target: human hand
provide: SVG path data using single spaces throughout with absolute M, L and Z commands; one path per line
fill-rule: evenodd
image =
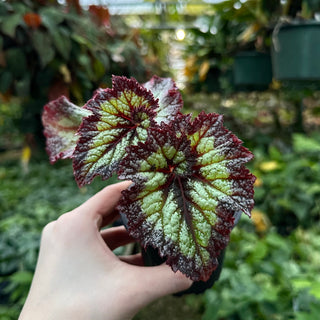
M 121 191 L 129 186 L 130 182 L 122 182 L 107 187 L 98 193 L 76 209 L 63 215 L 59 219 L 48 224 L 43 230 L 38 261 L 33 281 L 24 307 L 18 320 L 37 320 L 62 319 L 119 320 L 130 319 L 142 308 L 154 300 L 162 296 L 178 292 L 190 288 L 192 281 L 179 272 L 175 273 L 165 264 L 153 267 L 143 267 L 141 255 L 117 257 L 111 250 L 134 241 L 128 234 L 123 226 L 101 230 L 101 228 L 111 223 L 116 217 L 117 213 L 115 208 L 121 196 Z

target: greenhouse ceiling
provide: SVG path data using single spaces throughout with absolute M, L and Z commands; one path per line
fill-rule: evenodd
M 187 11 L 188 15 L 192 14 L 197 15 L 200 13 L 205 12 L 206 8 L 212 4 L 218 4 L 226 0 L 214 0 L 192 1 L 173 1 L 157 0 L 153 1 L 135 0 L 125 0 L 121 1 L 113 0 L 80 0 L 80 4 L 84 7 L 88 7 L 90 5 L 100 5 L 108 7 L 111 14 L 119 14 L 123 15 L 138 14 L 161 14 L 161 10 L 172 10 L 174 7 L 179 13 L 183 14 Z M 247 0 L 240 0 L 240 2 L 244 2 Z M 66 1 L 60 1 L 63 3 Z

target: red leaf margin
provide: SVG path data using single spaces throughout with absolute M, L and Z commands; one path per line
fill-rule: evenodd
M 91 112 L 70 102 L 65 96 L 62 96 L 57 99 L 52 101 L 45 105 L 41 118 L 44 129 L 44 134 L 46 138 L 46 150 L 49 156 L 50 163 L 53 164 L 59 159 L 73 158 L 72 157 L 78 138 L 76 135 L 78 129 L 84 116 L 88 116 Z
M 196 132 L 201 131 L 203 132 L 202 137 L 207 137 L 213 135 L 215 136 L 214 144 L 214 148 L 221 151 L 228 161 L 227 167 L 230 173 L 230 178 L 233 182 L 233 189 L 239 191 L 235 192 L 235 197 L 240 197 L 243 199 L 249 199 L 241 209 L 246 215 L 251 216 L 250 212 L 253 208 L 254 204 L 253 198 L 254 194 L 253 184 L 256 178 L 244 165 L 246 163 L 252 160 L 254 156 L 247 148 L 242 145 L 243 141 L 240 139 L 223 125 L 223 115 L 215 113 L 211 113 L 207 114 L 203 111 L 192 121 L 191 125 L 187 126 L 186 134 L 190 136 Z M 195 152 L 195 147 L 193 147 L 193 151 Z M 184 122 L 180 120 L 180 124 Z

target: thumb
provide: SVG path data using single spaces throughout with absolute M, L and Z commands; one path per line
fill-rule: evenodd
M 175 272 L 166 264 L 163 264 L 158 266 L 152 267 L 145 267 L 143 272 L 144 276 L 144 280 L 146 284 L 153 288 L 153 299 L 156 299 L 166 295 L 177 293 L 183 291 L 187 289 L 192 285 L 193 281 L 188 278 L 183 274 L 179 271 Z
M 132 277 L 129 280 L 130 286 L 126 288 L 126 292 L 128 301 L 127 305 L 131 305 L 132 310 L 128 310 L 128 314 L 134 314 L 147 305 L 161 297 L 186 290 L 192 285 L 192 281 L 180 272 L 174 273 L 168 265 L 162 263 L 162 265 L 151 267 L 145 267 L 129 266 L 134 269 L 136 272 L 130 273 Z

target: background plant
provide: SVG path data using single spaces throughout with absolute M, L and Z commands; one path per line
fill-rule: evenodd
M 312 311 L 308 315 L 312 319 L 319 312 L 320 304 L 319 278 L 315 275 L 319 273 L 319 268 L 315 262 L 316 257 L 309 253 L 314 250 L 318 250 L 318 245 L 315 241 L 319 236 L 314 228 L 308 235 L 300 228 L 285 239 L 272 230 L 263 236 L 251 232 L 241 223 L 232 236 L 231 244 L 232 248 L 227 253 L 223 272 L 219 282 L 215 285 L 215 289 L 205 293 L 204 301 L 205 311 L 202 319 L 303 319 L 303 314 Z M 241 246 L 241 242 L 245 239 L 246 244 Z M 253 227 L 248 225 L 249 229 Z
M 186 47 L 185 57 L 186 61 L 185 73 L 188 79 L 187 89 L 192 92 L 214 92 L 218 91 L 233 92 L 239 89 L 234 85 L 233 76 L 233 65 L 235 56 L 240 52 L 249 51 L 254 51 L 262 53 L 270 54 L 272 43 L 272 33 L 279 23 L 295 20 L 297 21 L 314 19 L 315 15 L 319 10 L 320 6 L 319 0 L 290 0 L 286 1 L 274 0 L 250 0 L 246 1 L 230 0 L 212 5 L 213 14 L 200 16 L 194 24 L 198 27 L 188 30 L 190 42 Z
M 87 12 L 77 5 L 77 1 L 68 2 L 68 6 L 61 5 L 55 1 L 1 1 L 0 6 L 0 90 L 4 100 L 13 97 L 18 97 L 21 102 L 21 115 L 19 125 L 22 132 L 31 133 L 36 137 L 41 136 L 40 114 L 43 106 L 50 100 L 64 94 L 75 102 L 81 105 L 90 97 L 96 88 L 108 85 L 111 74 L 120 74 L 130 76 L 134 76 L 138 79 L 144 79 L 150 70 L 148 66 L 144 63 L 137 39 L 138 34 L 130 32 L 124 21 L 118 18 L 114 19 L 106 8 L 91 6 Z

